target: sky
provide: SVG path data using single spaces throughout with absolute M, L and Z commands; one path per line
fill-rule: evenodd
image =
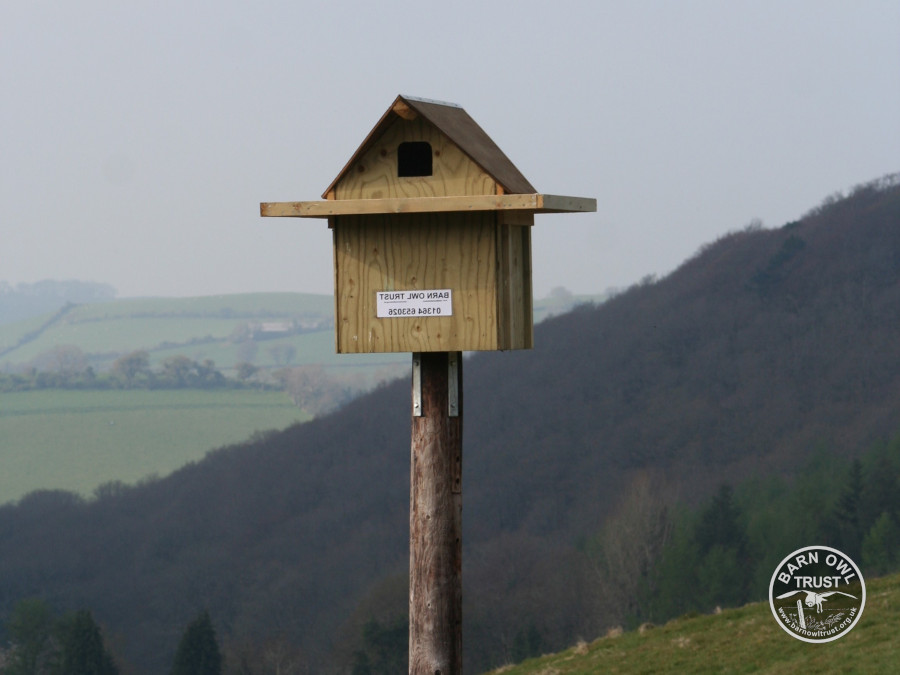
M 259 0 L 253 2 L 176 0 L 0 2 L 0 280 L 13 284 L 72 279 L 112 284 L 120 297 L 208 295 L 274 291 L 332 293 L 331 237 L 324 220 L 259 217 L 259 202 L 317 200 L 398 94 L 455 102 L 465 108 L 540 192 L 597 198 L 597 214 L 537 215 L 533 234 L 533 284 L 538 299 L 559 287 L 587 295 L 629 285 L 650 274 L 664 276 L 705 244 L 758 219 L 768 228 L 799 218 L 829 195 L 900 170 L 900 4 L 895 0 L 605 0 L 408 2 Z

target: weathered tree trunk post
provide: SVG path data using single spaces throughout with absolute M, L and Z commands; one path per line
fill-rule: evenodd
M 413 407 L 411 445 L 410 536 L 409 634 L 409 675 L 460 675 L 462 671 L 462 600 L 461 569 L 462 503 L 461 499 L 462 437 L 462 352 L 413 353 Z

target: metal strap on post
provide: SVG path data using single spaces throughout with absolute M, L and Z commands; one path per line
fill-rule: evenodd
M 421 370 L 422 360 L 421 353 L 413 353 L 412 358 L 412 415 L 415 417 L 423 417 L 422 392 L 422 383 Z

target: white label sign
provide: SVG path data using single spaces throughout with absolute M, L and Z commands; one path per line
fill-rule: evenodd
M 376 292 L 377 307 L 376 314 L 378 318 L 392 318 L 426 316 L 452 316 L 452 292 L 449 288 L 438 290 L 417 290 Z

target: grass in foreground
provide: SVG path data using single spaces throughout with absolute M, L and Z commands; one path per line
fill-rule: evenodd
M 614 632 L 589 644 L 582 643 L 564 652 L 529 660 L 515 666 L 506 666 L 491 673 L 507 675 L 584 675 L 606 673 L 874 673 L 894 674 L 900 669 L 900 575 L 867 581 L 867 604 L 858 624 L 847 634 L 835 641 L 822 644 L 807 644 L 788 635 L 776 623 L 766 601 L 712 615 L 676 619 L 662 626 L 622 634 Z
M 246 440 L 256 431 L 284 428 L 309 417 L 293 405 L 286 393 L 245 390 L 157 390 L 94 391 L 38 390 L 0 395 L 0 503 L 15 500 L 36 489 L 64 489 L 88 496 L 100 484 L 113 480 L 131 483 L 153 474 L 165 475 L 192 461 L 200 460 L 209 450 Z

